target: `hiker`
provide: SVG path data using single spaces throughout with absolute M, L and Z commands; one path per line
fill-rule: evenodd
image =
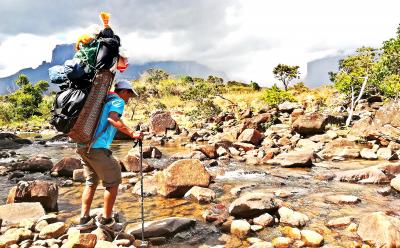
M 84 171 L 86 178 L 86 185 L 83 192 L 82 197 L 81 217 L 77 228 L 83 230 L 89 229 L 95 226 L 104 226 L 111 227 L 116 223 L 112 216 L 112 211 L 118 191 L 118 187 L 121 182 L 121 169 L 117 160 L 112 156 L 112 152 L 109 149 L 117 130 L 126 134 L 136 140 L 141 140 L 144 135 L 140 132 L 136 133 L 126 126 L 120 118 L 123 112 L 125 104 L 134 96 L 137 95 L 133 89 L 130 82 L 125 79 L 116 83 L 114 92 L 110 92 L 107 96 L 99 122 L 94 138 L 95 140 L 88 153 L 88 147 L 83 145 L 78 145 L 77 152 L 85 163 L 84 167 Z M 104 206 L 102 215 L 94 219 L 89 216 L 91 204 L 100 179 L 105 188 L 104 195 Z

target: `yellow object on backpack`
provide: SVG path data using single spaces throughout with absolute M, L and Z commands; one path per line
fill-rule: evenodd
M 100 17 L 103 23 L 104 27 L 104 28 L 108 28 L 109 26 L 109 25 L 110 13 L 106 12 L 101 12 L 100 15 Z
M 81 35 L 78 39 L 76 43 L 76 47 L 75 45 L 76 50 L 80 50 L 80 45 L 81 43 L 86 45 L 87 44 L 88 44 L 95 39 L 87 34 L 82 34 L 84 35 Z

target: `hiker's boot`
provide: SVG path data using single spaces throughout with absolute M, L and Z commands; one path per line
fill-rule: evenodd
M 96 225 L 95 221 L 92 217 L 88 216 L 84 216 L 79 219 L 79 224 L 78 224 L 74 227 L 81 231 L 83 231 L 93 229 L 97 226 Z

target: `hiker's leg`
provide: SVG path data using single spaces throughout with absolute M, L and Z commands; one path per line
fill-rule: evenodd
M 92 184 L 94 185 L 86 185 L 82 194 L 82 202 L 81 213 L 81 217 L 85 216 L 89 216 L 91 204 L 93 200 L 94 195 L 97 187 L 97 184 Z
M 117 196 L 118 190 L 118 185 L 120 184 L 117 184 L 106 188 L 104 192 L 104 206 L 103 217 L 107 219 L 111 218 L 113 207 Z

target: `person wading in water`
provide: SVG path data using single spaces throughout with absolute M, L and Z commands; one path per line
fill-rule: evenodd
M 115 84 L 115 90 L 107 95 L 106 102 L 104 106 L 94 138 L 95 140 L 88 153 L 88 147 L 78 144 L 77 152 L 81 157 L 85 164 L 83 167 L 86 178 L 86 184 L 82 196 L 81 216 L 77 228 L 81 230 L 86 230 L 98 226 L 106 226 L 110 228 L 114 227 L 115 221 L 112 217 L 112 212 L 118 191 L 118 187 L 121 182 L 121 169 L 117 160 L 112 156 L 112 152 L 109 149 L 117 130 L 128 135 L 132 138 L 138 140 L 143 138 L 142 132 L 134 132 L 124 124 L 120 118 L 123 113 L 124 107 L 133 96 L 137 95 L 132 88 L 131 83 L 125 79 Z M 98 216 L 94 219 L 89 215 L 92 201 L 97 187 L 100 180 L 105 188 L 104 195 L 104 206 L 102 215 Z

